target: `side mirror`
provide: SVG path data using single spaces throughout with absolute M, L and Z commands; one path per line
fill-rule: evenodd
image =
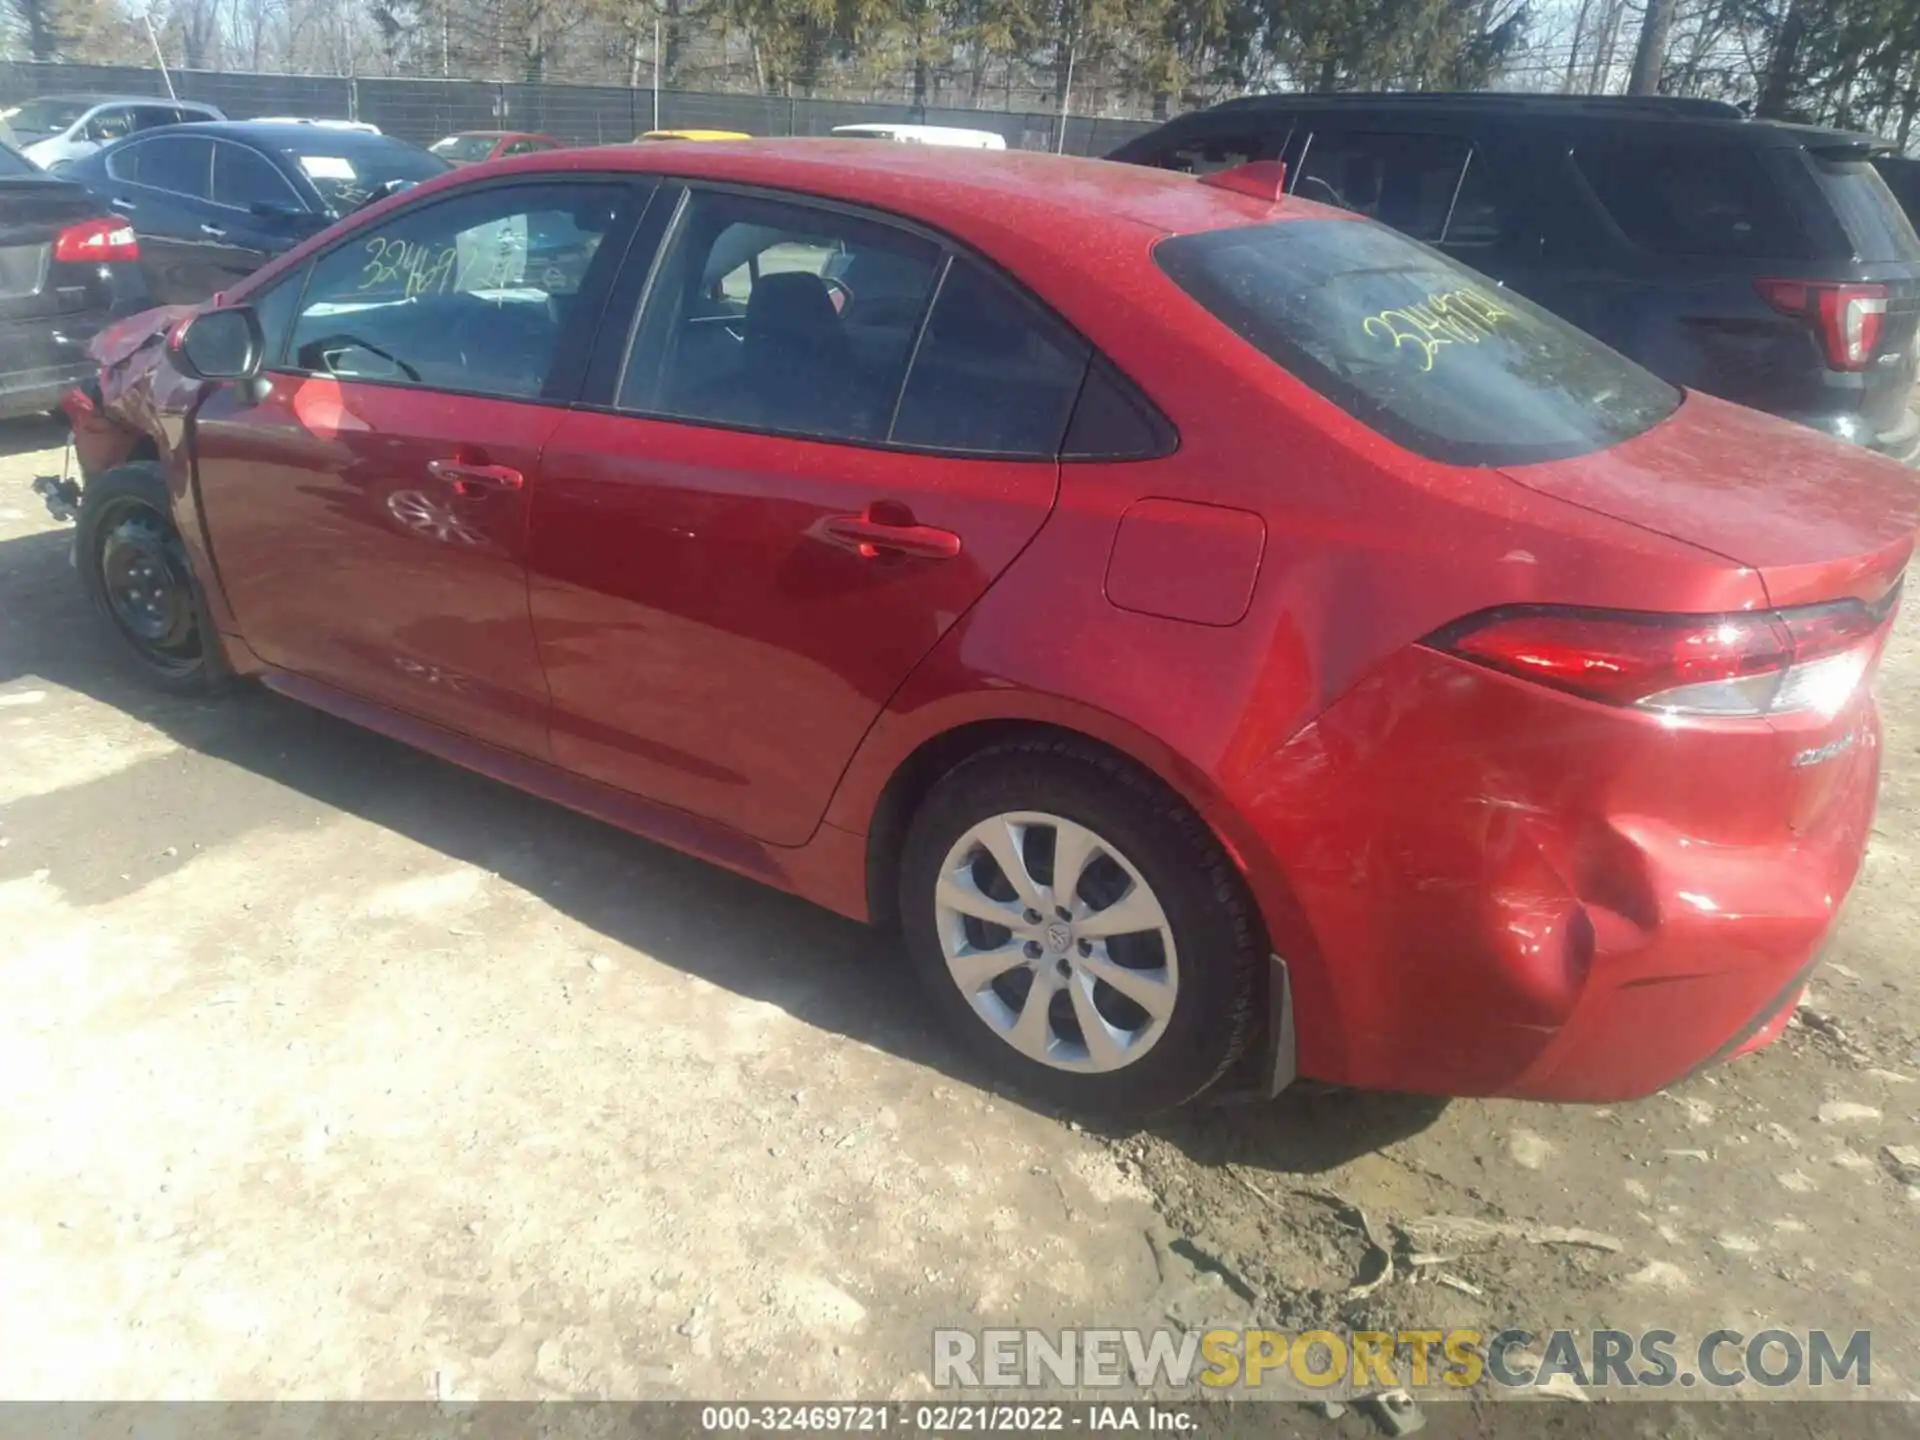
M 249 306 L 213 308 L 192 317 L 172 336 L 171 353 L 175 365 L 192 378 L 213 381 L 246 380 L 256 373 L 263 357 L 264 343 L 258 318 Z
M 250 213 L 268 229 L 289 235 L 303 237 L 316 233 L 331 223 L 330 217 L 283 204 L 257 203 L 249 207 Z

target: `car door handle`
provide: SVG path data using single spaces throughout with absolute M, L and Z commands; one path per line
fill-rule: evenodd
M 109 200 L 110 207 L 120 212 L 131 214 L 136 208 L 136 202 L 122 197 L 114 197 Z
M 225 228 L 203 222 L 199 227 L 200 232 L 204 235 L 215 238 L 224 238 L 227 233 Z
M 523 473 L 508 466 L 474 463 L 445 459 L 429 461 L 427 468 L 432 476 L 447 483 L 457 496 L 470 497 L 492 490 L 519 491 L 525 486 Z
M 829 517 L 821 523 L 820 532 L 824 537 L 869 559 L 877 558 L 881 552 L 890 552 L 930 559 L 950 559 L 960 555 L 962 547 L 961 537 L 952 532 L 934 527 L 908 523 L 897 524 L 878 521 L 859 515 Z

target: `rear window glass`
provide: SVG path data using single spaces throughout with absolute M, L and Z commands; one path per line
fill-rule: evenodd
M 1298 220 L 1187 235 L 1162 242 L 1154 253 L 1163 270 L 1206 309 L 1294 375 L 1382 434 L 1413 451 L 1453 465 L 1504 465 L 1556 459 L 1610 447 L 1650 428 L 1678 407 L 1679 392 L 1587 335 L 1444 256 L 1373 223 L 1341 220 Z
M 1754 146 L 1679 144 L 1669 141 L 1599 141 L 1577 145 L 1573 162 L 1626 238 L 1656 253 L 1680 256 L 1815 259 L 1810 241 L 1783 187 Z
M 1844 159 L 1810 155 L 1815 173 L 1850 240 L 1856 257 L 1865 261 L 1908 261 L 1920 256 L 1920 243 L 1904 211 L 1872 163 L 1865 159 Z

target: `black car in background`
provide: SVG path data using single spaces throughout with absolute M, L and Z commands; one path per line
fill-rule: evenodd
M 84 187 L 41 171 L 12 148 L 0 144 L 0 419 L 54 408 L 68 388 L 91 373 L 85 346 L 104 324 L 150 305 L 137 261 L 136 239 L 126 219 L 104 212 Z
M 112 211 L 128 218 L 138 236 L 148 287 L 160 303 L 193 303 L 212 295 L 344 215 L 395 188 L 436 176 L 451 167 L 422 149 L 385 135 L 294 123 L 226 122 L 173 126 L 163 132 L 132 137 L 64 168 L 63 175 L 88 187 Z
M 1255 96 L 1182 116 L 1112 152 L 1112 160 L 1202 172 L 1260 159 L 1282 159 L 1290 192 L 1364 213 L 1429 243 L 1564 316 L 1668 380 L 1781 415 L 1903 458 L 1920 453 L 1920 421 L 1910 409 L 1920 311 L 1920 239 L 1873 164 L 1891 148 L 1871 136 L 1748 119 L 1718 102 L 1656 97 L 1577 97 L 1482 94 Z

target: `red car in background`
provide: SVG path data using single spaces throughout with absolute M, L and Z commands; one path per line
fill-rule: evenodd
M 467 131 L 452 133 L 429 146 L 429 152 L 456 166 L 463 166 L 491 160 L 541 152 L 562 148 L 565 142 L 541 133 L 504 131 Z
M 169 689 L 203 691 L 233 673 L 861 919 L 899 925 L 936 1010 L 1004 1076 L 1054 1103 L 1135 1111 L 1299 1076 L 1368 1087 L 1593 1101 L 1643 1094 L 1779 1031 L 1856 875 L 1874 811 L 1881 737 L 1871 686 L 1920 517 L 1907 471 L 1804 429 L 1670 386 L 1492 282 L 1375 223 L 1277 194 L 1274 165 L 1197 178 L 1060 157 L 812 140 L 566 151 L 438 179 L 350 218 L 200 310 L 153 315 L 102 342 L 99 390 L 71 404 L 87 484 L 75 552 L 87 589 L 131 660 Z

